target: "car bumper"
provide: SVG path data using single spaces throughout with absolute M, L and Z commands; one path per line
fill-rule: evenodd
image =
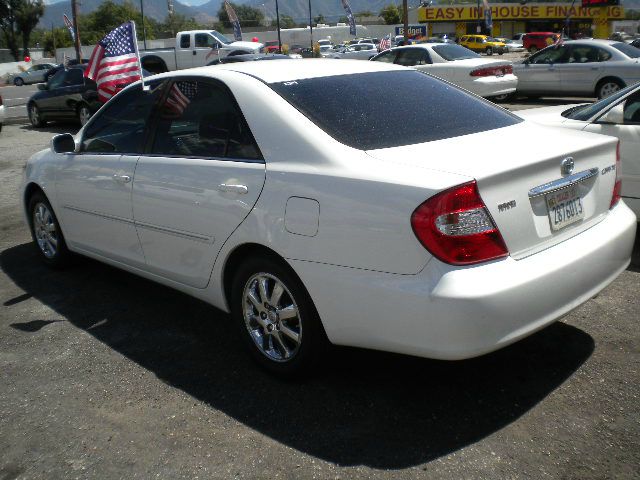
M 291 264 L 307 287 L 319 313 L 329 339 L 336 344 L 370 348 L 432 358 L 451 360 L 470 358 L 504 347 L 546 326 L 591 298 L 616 278 L 629 264 L 636 232 L 636 216 L 621 202 L 598 224 L 568 240 L 529 257 L 517 261 L 510 258 L 470 267 L 455 267 L 432 259 L 421 273 L 414 275 L 396 275 L 293 260 Z
M 488 77 L 479 77 L 470 82 L 467 89 L 476 94 L 483 97 L 490 97 L 500 95 L 509 94 L 516 91 L 518 79 L 514 74 L 509 74 L 501 77 L 492 76 Z

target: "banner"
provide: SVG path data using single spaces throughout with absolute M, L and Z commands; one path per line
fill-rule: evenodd
M 484 11 L 485 23 L 486 28 L 490 31 L 491 30 L 493 26 L 492 21 L 492 14 L 491 9 L 489 6 L 488 0 L 483 0 Z
M 349 22 L 350 30 L 350 34 L 354 36 L 356 36 L 356 26 L 354 17 L 350 6 L 348 0 L 341 0 L 343 7 L 344 8 Z
M 242 41 L 242 35 L 240 23 L 239 19 L 235 11 L 230 3 L 226 0 L 225 0 L 224 5 L 226 12 L 229 18 L 229 20 L 232 24 L 234 32 L 234 39 L 237 41 Z
M 73 42 L 75 42 L 75 34 L 72 23 L 66 14 L 63 14 L 63 20 L 65 25 L 68 29 Z

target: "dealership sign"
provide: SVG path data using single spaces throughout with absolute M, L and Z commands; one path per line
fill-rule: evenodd
M 423 37 L 427 37 L 427 27 L 423 25 L 409 25 L 408 29 L 409 33 L 409 38 Z M 395 35 L 404 35 L 404 26 L 395 26 Z
M 584 7 L 573 4 L 550 4 L 491 4 L 491 14 L 493 21 L 506 20 L 549 19 L 562 19 L 566 18 L 579 19 L 590 19 L 603 17 L 601 10 L 606 8 L 606 18 L 613 19 L 624 19 L 624 10 L 621 6 L 598 7 Z M 418 19 L 421 23 L 437 21 L 459 21 L 484 19 L 483 7 L 479 9 L 474 6 L 458 6 L 454 5 L 447 7 L 423 7 L 419 9 Z

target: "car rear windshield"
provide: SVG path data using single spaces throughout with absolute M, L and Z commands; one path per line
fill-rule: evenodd
M 454 44 L 445 44 L 441 45 L 433 46 L 432 49 L 440 56 L 446 60 L 450 61 L 473 58 L 479 57 L 481 56 L 472 51 L 464 47 Z
M 628 44 L 623 42 L 618 42 L 620 43 L 615 43 L 611 45 L 614 48 L 631 58 L 640 58 L 640 49 Z
M 496 129 L 520 123 L 521 119 L 448 83 L 414 70 L 353 74 L 305 79 L 270 84 L 271 88 L 337 141 L 357 149 L 368 150 L 421 143 Z

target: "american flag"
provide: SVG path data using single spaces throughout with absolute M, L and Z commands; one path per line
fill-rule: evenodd
M 119 26 L 104 37 L 95 47 L 90 58 L 85 74 L 86 77 L 95 81 L 97 85 L 99 100 L 105 102 L 124 86 L 140 79 L 140 66 L 134 36 L 134 29 L 133 22 L 129 21 Z
M 165 105 L 169 111 L 177 115 L 181 115 L 189 104 L 197 94 L 197 83 L 193 81 L 179 81 L 174 83 L 165 102 Z
M 390 35 L 388 34 L 380 40 L 379 47 L 379 51 L 381 52 L 390 49 L 391 46 Z

